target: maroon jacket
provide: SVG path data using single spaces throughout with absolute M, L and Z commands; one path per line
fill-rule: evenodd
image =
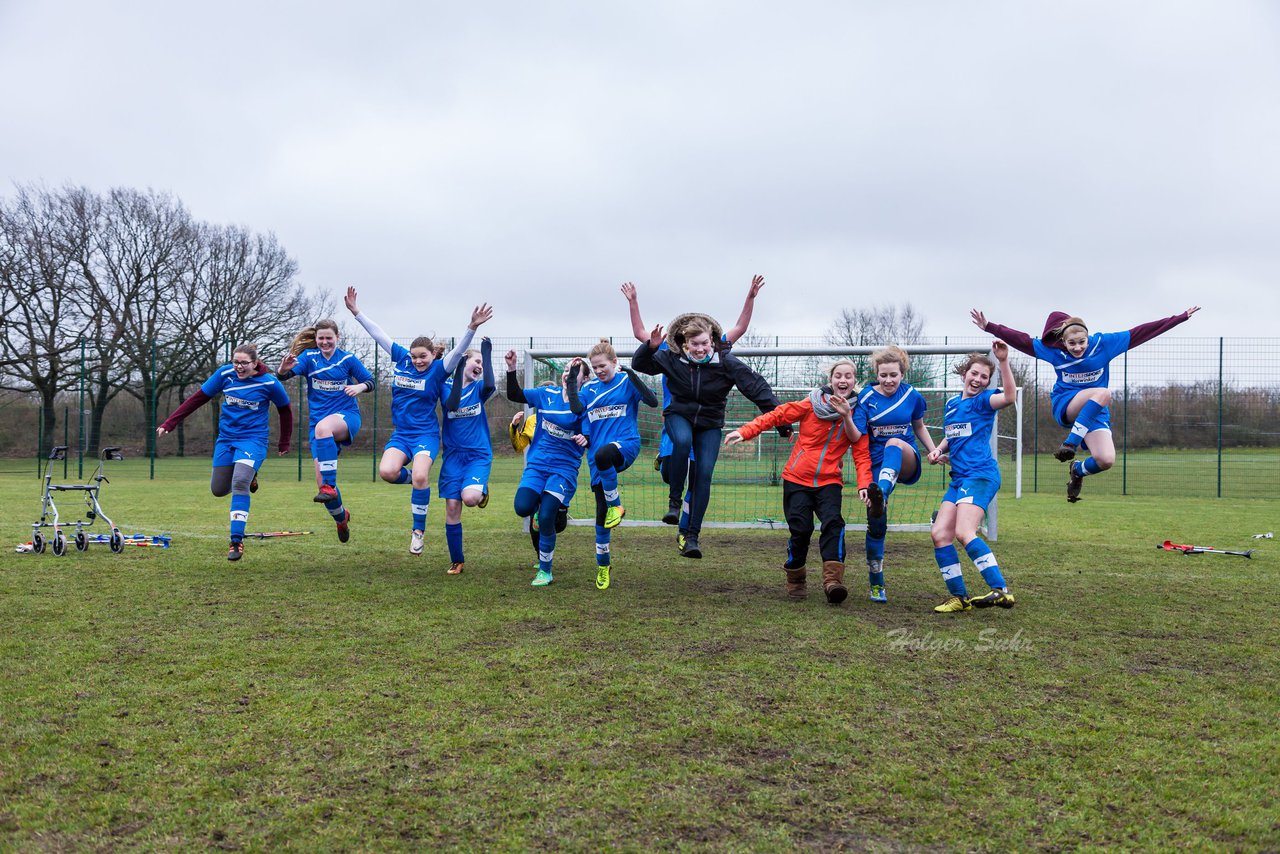
M 1130 349 L 1138 346 L 1173 328 L 1189 319 L 1189 315 L 1185 312 L 1177 315 L 1138 325 L 1130 329 Z M 1036 357 L 1031 336 L 1027 333 L 988 321 L 985 326 L 984 330 L 1003 340 L 1013 348 L 1030 356 Z M 1041 339 L 1044 344 L 1062 349 L 1061 341 L 1054 340 L 1051 335 L 1052 329 L 1070 316 L 1064 312 L 1055 311 L 1050 313 L 1046 319 Z

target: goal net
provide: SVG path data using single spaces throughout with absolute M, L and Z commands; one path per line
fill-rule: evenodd
M 771 429 L 750 442 L 721 447 L 703 527 L 787 528 L 782 506 L 782 474 L 795 437 L 783 439 Z M 870 354 L 881 347 L 807 348 L 736 348 L 732 352 L 768 380 L 780 401 L 803 399 L 814 387 L 825 383 L 830 364 L 844 357 L 854 361 L 861 389 L 871 377 Z M 628 524 L 659 525 L 668 505 L 669 488 L 655 467 L 663 425 L 661 405 L 653 408 L 641 406 L 639 424 L 643 448 L 635 463 L 618 478 Z M 959 391 L 959 379 L 950 370 L 962 355 L 975 351 L 973 347 L 933 345 L 909 348 L 910 368 L 907 379 L 928 401 L 925 422 L 936 444 L 941 441 L 944 402 Z M 947 485 L 950 470 L 924 462 L 919 480 L 914 485 L 896 487 L 889 502 L 889 531 L 927 531 Z M 1021 495 L 1021 388 L 1017 405 L 1000 412 L 992 441 L 1004 476 L 1003 494 Z M 566 361 L 585 354 L 577 351 L 533 349 L 524 352 L 524 382 L 528 388 L 549 380 L 558 383 Z M 845 462 L 844 514 L 849 530 L 866 530 L 865 509 L 856 494 L 853 461 Z M 580 469 L 578 493 L 570 510 L 572 524 L 594 524 L 594 507 L 586 463 Z M 734 390 L 727 401 L 724 434 L 759 415 L 755 406 Z M 998 499 L 988 508 L 987 535 L 994 540 L 998 532 Z M 640 375 L 662 400 L 661 377 Z M 629 365 L 629 357 L 620 351 L 619 365 Z

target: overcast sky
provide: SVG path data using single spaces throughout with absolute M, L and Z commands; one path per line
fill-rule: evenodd
M 731 324 L 753 272 L 767 277 L 752 329 L 765 335 L 820 335 L 842 307 L 911 301 L 933 335 L 974 335 L 967 309 L 978 304 L 992 320 L 1036 332 L 1051 308 L 1079 313 L 1098 330 L 1121 329 L 1201 303 L 1205 309 L 1175 335 L 1275 335 L 1280 306 L 1280 4 L 1239 0 L 941 2 L 611 2 L 229 2 L 0 0 L 0 74 L 5 82 L 0 157 L 8 195 L 14 182 L 148 188 L 174 193 L 200 219 L 273 232 L 300 264 L 303 284 L 335 293 L 355 283 L 364 309 L 392 335 L 455 334 L 479 299 L 497 306 L 491 336 L 626 334 L 629 328 L 620 282 L 635 281 L 650 325 L 684 310 L 705 310 Z

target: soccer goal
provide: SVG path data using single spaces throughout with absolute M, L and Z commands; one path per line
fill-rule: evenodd
M 782 507 L 782 470 L 790 454 L 792 439 L 783 439 L 769 430 L 755 440 L 721 448 L 703 527 L 787 528 Z M 830 365 L 839 357 L 853 360 L 862 386 L 871 376 L 870 356 L 878 347 L 829 348 L 734 348 L 733 353 L 766 378 L 781 401 L 802 399 L 816 386 L 825 383 Z M 655 467 L 663 421 L 661 407 L 640 409 L 642 449 L 639 459 L 619 478 L 627 524 L 658 525 L 668 505 L 669 488 Z M 950 370 L 959 357 L 975 351 L 973 347 L 931 345 L 907 348 L 911 361 L 907 380 L 927 399 L 925 422 L 936 443 L 941 441 L 944 401 L 958 393 L 960 380 Z M 890 531 L 927 531 L 947 485 L 949 473 L 945 467 L 925 464 L 918 483 L 896 488 L 889 503 Z M 992 440 L 1005 482 L 1001 493 L 1021 496 L 1022 412 L 1020 387 L 1015 405 L 1000 412 Z M 523 353 L 524 382 L 529 388 L 549 379 L 558 383 L 566 360 L 586 353 L 566 350 L 530 349 Z M 571 524 L 593 524 L 594 508 L 587 465 L 580 470 L 579 490 L 570 509 Z M 852 459 L 846 461 L 845 517 L 850 530 L 866 530 L 865 510 L 851 486 L 854 479 Z M 758 410 L 735 390 L 727 401 L 725 434 L 757 416 Z M 998 536 L 998 499 L 991 504 L 987 518 L 987 536 L 994 541 Z M 661 398 L 660 377 L 643 377 Z M 630 363 L 623 345 L 618 345 L 620 365 Z

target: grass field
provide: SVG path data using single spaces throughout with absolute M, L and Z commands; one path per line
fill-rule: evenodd
M 407 555 L 407 491 L 353 476 L 342 485 L 353 514 L 353 540 L 344 548 L 288 462 L 273 461 L 254 500 L 249 530 L 315 529 L 314 536 L 249 543 L 242 563 L 225 561 L 227 501 L 209 496 L 204 462 L 167 463 L 162 480 L 147 481 L 145 462 L 117 466 L 102 498 L 125 532 L 172 533 L 173 548 L 3 557 L 0 578 L 0 849 L 529 849 L 1066 849 L 1086 846 L 1274 850 L 1280 837 L 1280 581 L 1280 540 L 1251 540 L 1251 534 L 1280 530 L 1280 502 L 1093 496 L 1071 506 L 1055 493 L 1005 500 L 996 552 L 1019 599 L 1013 611 L 931 614 L 945 594 L 926 534 L 890 537 L 888 606 L 862 599 L 865 575 L 853 561 L 851 600 L 830 608 L 814 584 L 804 603 L 782 597 L 783 532 L 706 530 L 702 562 L 677 558 L 671 529 L 621 527 L 614 536 L 614 587 L 596 591 L 591 529 L 571 528 L 559 540 L 555 585 L 530 589 L 532 553 L 510 510 L 510 478 L 496 478 L 490 508 L 466 511 L 467 572 L 446 577 L 442 504 L 432 503 L 427 555 Z M 27 539 L 39 502 L 33 472 L 0 473 L 10 543 Z M 1256 550 L 1253 559 L 1156 551 L 1161 540 Z M 966 563 L 970 590 L 986 589 Z

